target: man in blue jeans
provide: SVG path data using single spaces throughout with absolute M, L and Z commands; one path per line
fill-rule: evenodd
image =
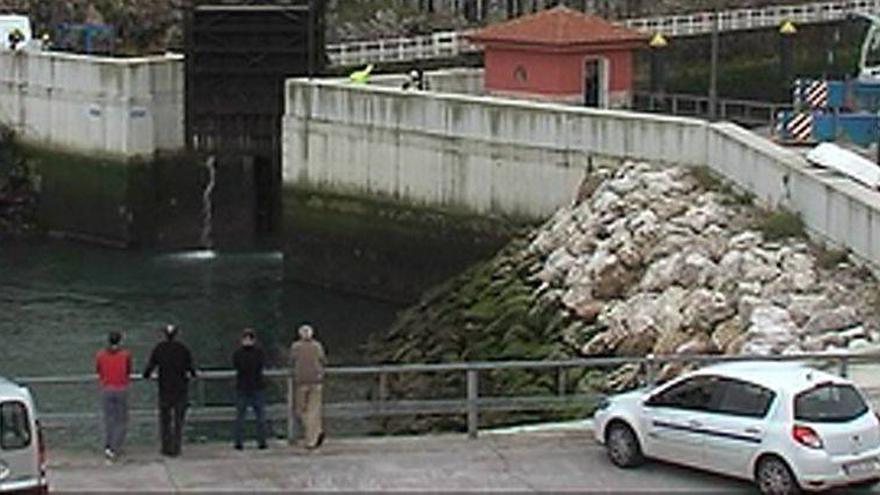
M 234 448 L 242 451 L 244 422 L 248 406 L 253 409 L 256 419 L 256 428 L 257 440 L 259 449 L 266 449 L 265 414 L 265 399 L 264 395 L 265 381 L 263 375 L 265 360 L 265 355 L 262 349 L 256 345 L 256 335 L 252 329 L 246 328 L 242 335 L 241 345 L 235 352 L 233 356 L 233 364 L 237 374 L 236 378 L 237 392 L 237 412 L 234 433 Z

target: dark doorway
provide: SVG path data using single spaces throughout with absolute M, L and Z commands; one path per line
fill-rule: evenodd
M 601 61 L 598 59 L 587 59 L 584 64 L 584 105 L 588 107 L 599 107 L 601 102 L 600 100 L 601 90 Z
M 190 3 L 186 16 L 186 136 L 188 148 L 196 153 L 224 157 L 223 162 L 246 160 L 253 165 L 253 181 L 246 181 L 255 189 L 256 199 L 252 204 L 256 235 L 274 234 L 280 232 L 281 184 L 281 121 L 284 111 L 284 82 L 289 77 L 314 75 L 322 72 L 325 65 L 324 32 L 324 0 L 280 0 L 269 4 L 252 1 L 227 2 L 194 0 Z M 236 207 L 224 204 L 221 197 L 216 207 Z

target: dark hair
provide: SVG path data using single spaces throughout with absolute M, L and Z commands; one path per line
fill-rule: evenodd
M 256 335 L 254 330 L 250 328 L 245 328 L 242 334 L 243 339 L 244 338 L 256 339 Z
M 168 341 L 172 340 L 177 336 L 178 330 L 176 326 L 171 324 L 163 326 L 161 330 L 165 336 Z
M 108 335 L 108 341 L 110 345 L 119 345 L 122 339 L 122 335 L 120 332 L 116 331 L 111 331 Z

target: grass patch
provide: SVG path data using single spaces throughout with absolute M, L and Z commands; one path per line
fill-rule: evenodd
M 717 191 L 722 187 L 722 180 L 707 166 L 697 166 L 691 168 L 690 173 L 699 187 L 706 190 Z
M 848 261 L 848 249 L 840 249 L 821 247 L 816 254 L 817 266 L 822 269 L 826 270 L 830 270 L 835 268 L 841 264 Z
M 792 238 L 806 238 L 806 233 L 804 223 L 800 215 L 784 210 L 776 210 L 763 215 L 760 219 L 756 228 L 762 232 L 766 240 L 773 241 L 777 241 Z
M 714 172 L 707 166 L 691 167 L 690 174 L 701 189 L 717 192 L 723 196 L 722 203 L 729 206 L 746 206 L 752 204 L 754 195 L 747 191 L 737 189 L 731 182 L 724 180 Z

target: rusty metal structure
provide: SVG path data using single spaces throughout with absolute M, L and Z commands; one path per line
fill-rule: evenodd
M 310 76 L 320 74 L 325 67 L 324 18 L 324 0 L 190 0 L 185 11 L 185 45 L 186 67 L 185 123 L 187 148 L 195 153 L 215 155 L 220 163 L 246 161 L 252 170 L 256 199 L 256 229 L 262 233 L 277 231 L 279 226 L 281 171 L 281 121 L 284 111 L 284 80 L 294 76 Z

